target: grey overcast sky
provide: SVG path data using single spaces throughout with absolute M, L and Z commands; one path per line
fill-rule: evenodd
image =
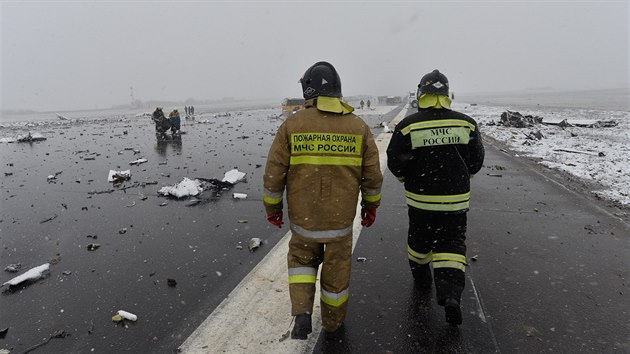
M 453 91 L 463 93 L 495 92 L 536 88 L 573 89 L 628 88 L 628 27 L 629 1 L 367 1 L 1 1 L 1 109 L 47 110 L 104 108 L 130 102 L 130 85 L 137 99 L 175 101 L 193 99 L 301 97 L 298 78 L 313 63 L 322 60 L 331 62 L 340 73 L 344 94 L 402 95 L 415 87 L 423 74 L 437 68 L 448 76 Z

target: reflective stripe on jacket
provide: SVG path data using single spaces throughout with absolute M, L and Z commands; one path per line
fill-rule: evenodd
M 423 210 L 446 213 L 455 213 L 467 211 L 469 207 L 470 195 L 470 176 L 481 169 L 484 158 L 484 150 L 477 123 L 467 115 L 447 109 L 424 108 L 404 119 L 397 125 L 387 150 L 389 169 L 399 180 L 404 181 L 408 206 Z
M 352 232 L 352 225 L 356 212 L 357 201 L 360 191 L 362 196 L 362 205 L 369 207 L 379 207 L 382 181 L 378 152 L 369 126 L 360 118 L 349 112 L 337 113 L 323 111 L 316 108 L 314 99 L 305 103 L 306 108 L 288 117 L 284 123 L 280 126 L 270 149 L 263 180 L 264 184 L 263 201 L 268 212 L 282 208 L 285 188 L 291 229 L 303 236 L 313 238 L 333 238 L 347 235 Z

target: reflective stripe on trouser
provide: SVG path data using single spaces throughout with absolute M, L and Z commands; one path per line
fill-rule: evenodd
M 348 290 L 351 270 L 352 256 L 352 234 L 323 243 L 319 240 L 306 238 L 293 233 L 289 242 L 288 262 L 289 274 L 289 288 L 292 307 L 291 312 L 293 316 L 304 313 L 312 313 L 314 300 L 317 269 L 322 263 L 321 278 L 321 303 L 322 325 L 326 331 L 334 331 L 343 323 L 347 310 Z
M 467 218 L 466 213 L 449 214 L 425 211 L 409 207 L 408 257 L 412 272 L 416 269 L 426 267 L 428 260 L 432 264 L 437 300 L 440 305 L 448 298 L 460 300 L 465 284 L 466 249 L 465 240 Z

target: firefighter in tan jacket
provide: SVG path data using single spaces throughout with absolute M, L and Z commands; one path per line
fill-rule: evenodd
M 315 294 L 317 272 L 321 263 L 321 304 L 322 322 L 327 337 L 333 338 L 338 335 L 346 314 L 351 270 L 353 221 L 355 216 L 358 198 L 361 192 L 361 207 L 362 225 L 368 227 L 374 222 L 381 197 L 382 177 L 377 149 L 369 127 L 362 119 L 352 114 L 353 108 L 341 101 L 341 83 L 335 68 L 327 62 L 318 62 L 309 68 L 300 80 L 306 102 L 304 109 L 290 116 L 279 128 L 269 152 L 264 178 L 264 203 L 269 222 L 281 228 L 283 222 L 283 194 L 286 188 L 287 207 L 292 235 L 289 244 L 288 263 L 289 288 L 292 307 L 292 316 L 296 316 L 291 338 L 304 339 L 312 332 L 311 317 Z

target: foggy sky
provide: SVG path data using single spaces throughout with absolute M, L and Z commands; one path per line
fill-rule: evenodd
M 442 1 L 436 2 L 355 1 L 263 1 L 129 2 L 97 1 L 1 2 L 1 109 L 47 110 L 104 108 L 130 102 L 130 85 L 137 100 L 183 101 L 187 99 L 258 98 L 301 97 L 298 80 L 306 69 L 318 60 L 330 61 L 341 75 L 343 94 L 401 95 L 416 87 L 422 75 L 437 68 L 448 76 L 453 92 L 474 93 L 549 87 L 556 89 L 628 88 L 628 1 L 507 1 Z

